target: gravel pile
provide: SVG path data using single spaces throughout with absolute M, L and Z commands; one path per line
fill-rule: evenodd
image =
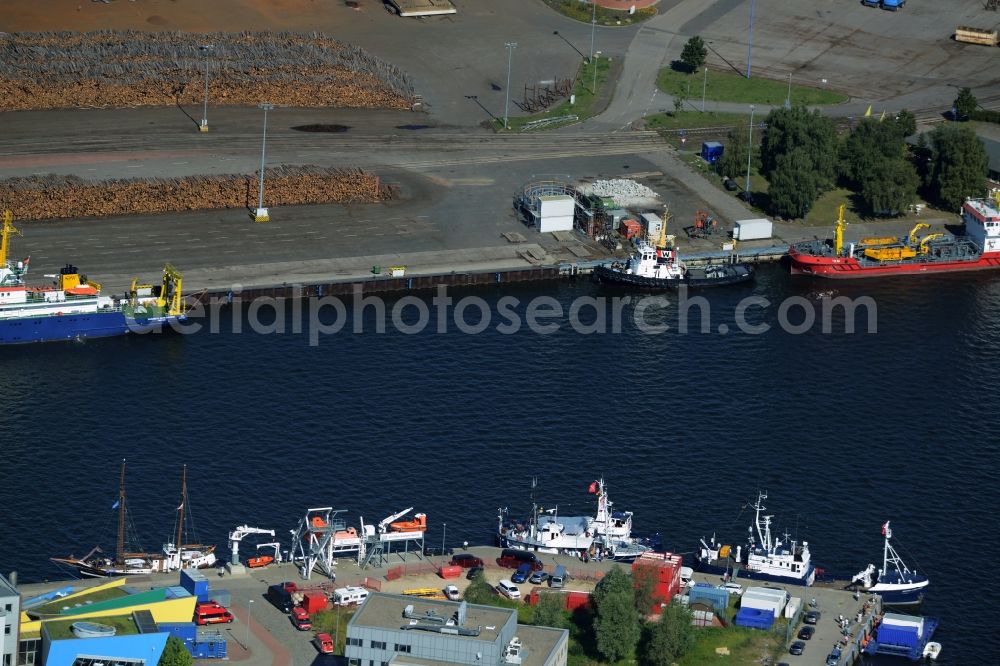
M 659 198 L 658 194 L 649 188 L 631 179 L 611 179 L 607 180 L 596 180 L 591 184 L 582 186 L 578 189 L 584 192 L 602 197 L 610 197 L 614 199 L 617 205 L 624 206 L 649 204 Z

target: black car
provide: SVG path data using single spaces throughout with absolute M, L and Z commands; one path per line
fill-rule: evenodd
M 484 568 L 481 566 L 474 566 L 468 570 L 466 577 L 468 580 L 472 580 L 478 575 L 484 573 Z
M 803 640 L 810 640 L 813 636 L 815 632 L 815 627 L 811 626 L 804 626 L 799 630 L 797 637 Z
M 806 644 L 802 641 L 794 641 L 789 648 L 789 654 L 794 655 L 802 655 L 804 651 Z
M 470 553 L 459 553 L 452 556 L 450 563 L 453 566 L 459 566 L 463 568 L 482 567 L 484 563 L 482 559 Z
M 727 191 L 734 191 L 738 189 L 738 185 L 734 179 L 730 178 L 726 178 L 723 183 L 724 186 Z
M 821 611 L 810 611 L 805 614 L 803 621 L 805 624 L 814 625 L 818 623 L 821 617 Z

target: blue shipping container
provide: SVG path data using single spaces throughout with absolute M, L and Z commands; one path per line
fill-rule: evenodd
M 916 628 L 883 624 L 878 630 L 877 637 L 879 644 L 886 645 L 897 645 L 911 648 L 917 646 L 919 640 Z
M 196 638 L 197 632 L 197 628 L 192 621 L 187 623 L 158 623 L 157 626 L 160 631 L 163 631 L 184 641 L 192 641 Z
M 711 586 L 702 587 L 696 585 L 689 593 L 689 605 L 698 602 L 704 602 L 712 605 L 716 612 L 724 611 L 728 606 L 730 596 L 727 590 Z
M 723 154 L 724 150 L 724 147 L 720 142 L 711 141 L 702 143 L 701 157 L 710 164 L 715 164 Z
M 197 597 L 200 602 L 208 601 L 209 581 L 200 571 L 196 570 L 185 569 L 181 571 L 180 578 L 180 585 L 192 595 Z
M 768 630 L 772 627 L 774 620 L 773 612 L 758 609 L 748 608 L 741 608 L 738 613 L 735 622 L 739 626 L 764 630 Z
M 223 659 L 227 657 L 227 642 L 223 639 L 209 641 L 189 643 L 188 648 L 193 657 L 202 659 L 206 658 Z

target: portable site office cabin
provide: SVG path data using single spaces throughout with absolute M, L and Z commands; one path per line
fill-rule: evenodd
M 787 603 L 788 595 L 784 590 L 758 587 L 750 587 L 744 593 L 741 598 L 741 608 L 754 609 L 771 612 L 774 618 L 780 617 Z

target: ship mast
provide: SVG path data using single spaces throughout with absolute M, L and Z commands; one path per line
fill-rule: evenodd
M 122 564 L 125 559 L 124 555 L 125 549 L 125 505 L 126 501 L 125 488 L 125 468 L 126 462 L 124 458 L 121 463 L 118 505 L 119 512 L 118 521 L 118 531 L 116 551 L 117 555 L 117 563 Z
M 182 483 L 181 502 L 178 508 L 179 514 L 177 524 L 177 531 L 175 543 L 179 569 L 181 565 L 181 549 L 183 532 L 183 528 L 185 512 L 185 506 L 187 502 L 186 487 L 186 463 L 182 468 Z

